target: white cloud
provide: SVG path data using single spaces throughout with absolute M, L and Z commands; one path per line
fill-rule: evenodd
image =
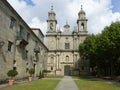
M 29 24 L 30 27 L 33 28 L 40 28 L 45 35 L 46 31 L 47 23 L 45 22 L 41 22 L 39 18 L 38 17 L 34 17 Z
M 31 6 L 27 4 L 26 3 L 25 1 L 13 0 L 8 0 L 11 4 L 23 18 L 31 27 L 38 27 L 43 31 L 44 35 L 47 29 L 47 25 L 46 21 L 47 19 L 48 13 L 50 10 L 51 3 L 53 3 L 54 9 L 54 10 L 56 13 L 56 17 L 58 22 L 58 26 L 63 27 L 65 24 L 66 20 L 68 20 L 68 22 L 71 26 L 72 30 L 73 28 L 73 27 L 77 25 L 76 23 L 78 16 L 78 12 L 80 11 L 81 5 L 82 3 L 84 11 L 86 12 L 86 16 L 88 19 L 88 29 L 89 33 L 100 33 L 103 28 L 107 25 L 109 25 L 112 21 L 119 20 L 120 18 L 120 13 L 114 13 L 113 14 L 111 6 L 112 8 L 111 0 L 32 0 L 35 5 L 36 6 Z

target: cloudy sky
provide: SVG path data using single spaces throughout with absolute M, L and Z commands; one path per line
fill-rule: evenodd
M 47 23 L 46 21 L 48 17 L 48 13 L 51 9 L 51 5 L 53 4 L 55 13 L 56 13 L 56 18 L 58 23 L 58 27 L 60 27 L 63 31 L 63 26 L 65 25 L 66 21 L 66 19 L 71 27 L 71 30 L 73 30 L 74 26 L 77 26 L 76 22 L 78 17 L 78 12 L 80 11 L 81 7 L 82 4 L 83 6 L 83 8 L 86 13 L 86 16 L 88 20 L 88 32 L 96 34 L 101 32 L 105 26 L 110 25 L 112 21 L 113 22 L 117 20 L 120 20 L 120 0 L 8 0 L 8 1 L 20 15 L 28 24 L 31 28 L 32 27 L 40 28 L 43 32 L 45 34 L 47 30 Z

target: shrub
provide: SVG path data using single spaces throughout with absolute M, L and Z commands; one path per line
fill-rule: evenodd
M 9 70 L 7 73 L 8 76 L 10 77 L 14 77 L 19 74 L 18 73 L 16 70 L 15 70 Z
M 43 70 L 43 73 L 48 73 L 52 71 L 49 70 Z
M 34 75 L 35 71 L 34 67 L 33 69 L 32 67 L 29 71 L 30 76 Z
M 43 73 L 47 73 L 47 70 L 43 70 Z
M 44 76 L 44 75 L 43 71 L 40 71 L 39 74 L 39 79 L 43 78 Z

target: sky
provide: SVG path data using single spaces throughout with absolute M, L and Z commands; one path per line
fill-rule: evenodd
M 60 27 L 63 32 L 64 28 L 63 28 L 66 23 L 66 19 L 70 26 L 70 30 L 73 31 L 73 28 L 78 25 L 77 24 L 78 14 L 81 9 L 81 4 L 83 7 L 83 9 L 86 13 L 86 17 L 88 20 L 87 26 L 89 35 L 90 34 L 92 33 L 96 34 L 101 33 L 105 26 L 109 26 L 112 22 L 114 22 L 118 20 L 120 20 L 120 0 L 7 0 L 19 14 L 31 28 L 40 28 L 44 35 L 46 34 L 47 30 L 47 24 L 46 20 L 48 19 L 48 13 L 51 9 L 51 5 L 53 5 L 54 12 L 56 13 L 56 17 L 58 24 L 57 22 L 57 27 Z

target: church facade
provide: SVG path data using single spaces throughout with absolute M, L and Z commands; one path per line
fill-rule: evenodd
M 77 24 L 77 28 L 73 28 L 75 29 L 71 31 L 70 28 L 70 26 L 67 21 L 65 26 L 64 24 L 64 31 L 61 31 L 60 28 L 56 28 L 57 24 L 56 13 L 53 11 L 53 7 L 51 7 L 51 11 L 49 12 L 48 13 L 47 26 L 46 41 L 46 45 L 49 50 L 48 55 L 47 69 L 52 71 L 51 75 L 52 74 L 61 75 L 75 75 L 79 74 L 84 71 L 87 71 L 88 69 L 88 67 L 84 67 L 84 64 L 81 58 L 80 57 L 78 49 L 79 49 L 79 45 L 81 42 L 82 44 L 85 39 L 88 33 L 87 30 L 87 22 L 86 15 L 81 5 L 81 9 L 79 13 L 78 14 Z

